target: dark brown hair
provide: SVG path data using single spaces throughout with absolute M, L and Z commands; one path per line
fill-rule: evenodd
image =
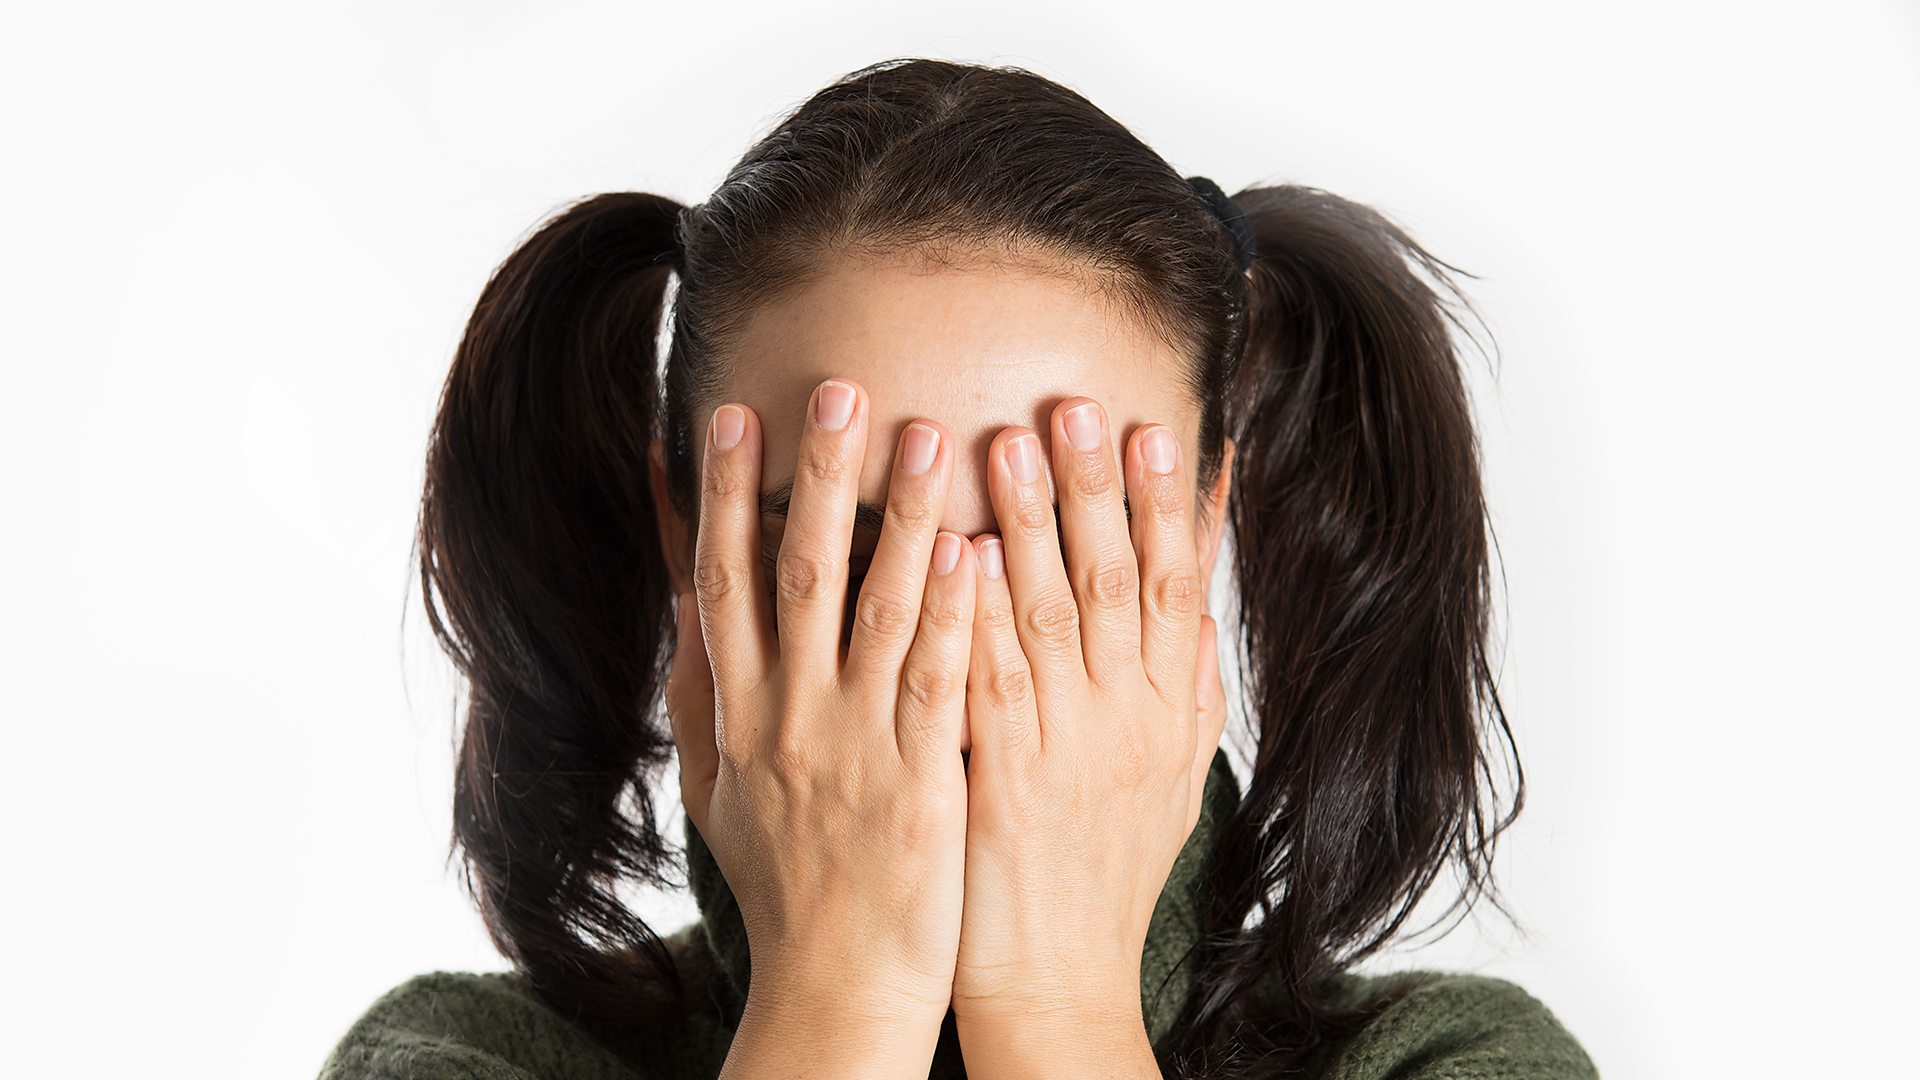
M 903 58 L 861 68 L 811 97 L 754 146 L 703 204 L 632 192 L 592 196 L 557 213 L 505 260 L 485 287 L 454 359 L 431 436 L 418 539 L 420 582 L 434 631 L 470 684 L 456 783 L 452 840 L 493 940 L 547 1001 L 590 1027 L 662 1022 L 702 1001 L 660 937 L 616 896 L 622 882 L 677 888 L 685 851 L 662 835 L 652 792 L 673 748 L 659 703 L 672 643 L 671 591 L 647 481 L 649 441 L 663 439 L 669 488 L 683 514 L 692 510 L 691 418 L 724 374 L 728 341 L 751 308 L 842 256 L 979 242 L 1071 262 L 1161 333 L 1190 363 L 1180 377 L 1200 406 L 1200 489 L 1222 468 L 1224 436 L 1236 440 L 1230 527 L 1239 613 L 1232 629 L 1256 753 L 1240 810 L 1224 824 L 1213 864 L 1194 1002 L 1177 1033 L 1172 1068 L 1198 1075 L 1272 1076 L 1385 1003 L 1335 1001 L 1327 978 L 1388 943 L 1449 863 L 1462 885 L 1449 913 L 1491 893 L 1492 843 L 1523 805 L 1516 751 L 1511 809 L 1499 814 L 1489 751 L 1514 746 L 1488 665 L 1489 545 L 1471 411 L 1457 356 L 1458 274 L 1377 212 L 1311 187 L 1259 186 L 1235 194 L 1261 252 L 1244 274 L 1219 219 L 1177 170 L 1077 92 L 1021 69 Z M 678 279 L 664 364 L 656 346 L 670 277 Z

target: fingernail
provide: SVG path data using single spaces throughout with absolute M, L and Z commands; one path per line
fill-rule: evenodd
M 1040 444 L 1037 436 L 1030 433 L 1015 438 L 1007 444 L 1006 455 L 1010 470 L 1015 480 L 1023 484 L 1035 483 L 1039 476 L 1039 462 Z
M 1149 430 L 1143 444 L 1143 457 L 1148 468 L 1158 474 L 1164 475 L 1173 472 L 1177 461 L 1177 445 L 1172 432 L 1167 428 L 1157 426 Z
M 1089 454 L 1099 448 L 1101 436 L 1101 426 L 1098 405 L 1088 402 L 1074 407 L 1063 415 L 1063 425 L 1069 442 L 1076 451 Z
M 983 541 L 978 550 L 981 566 L 986 576 L 991 579 L 1000 579 L 1004 573 L 1004 555 L 1002 542 L 996 538 Z
M 941 533 L 936 538 L 934 545 L 932 563 L 934 574 L 941 576 L 949 574 L 959 562 L 962 540 L 950 533 Z
M 712 422 L 712 441 L 714 448 L 723 451 L 730 449 L 739 443 L 744 434 L 745 420 L 744 411 L 736 406 L 730 404 L 721 406 L 715 413 Z
M 903 472 L 915 475 L 925 473 L 935 461 L 939 447 L 939 433 L 934 429 L 918 423 L 910 424 L 903 436 L 900 463 Z
M 856 401 L 856 393 L 850 385 L 829 379 L 818 388 L 816 399 L 815 419 L 819 426 L 826 430 L 837 431 L 843 429 L 850 420 Z

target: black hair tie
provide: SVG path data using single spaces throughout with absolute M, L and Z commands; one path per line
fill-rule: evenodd
M 685 237 L 687 226 L 687 220 L 691 207 L 683 204 L 676 212 L 671 242 L 670 265 L 677 275 L 684 277 L 685 267 Z
M 1189 176 L 1187 181 L 1205 200 L 1231 236 L 1235 256 L 1242 270 L 1247 269 L 1258 256 L 1256 240 L 1246 216 L 1227 194 L 1210 178 L 1203 176 Z

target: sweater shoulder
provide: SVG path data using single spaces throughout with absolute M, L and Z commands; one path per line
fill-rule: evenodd
M 576 1080 L 643 1080 L 617 1057 L 538 998 L 517 972 L 431 972 L 414 975 L 382 993 L 350 1026 L 322 1065 L 319 1080 L 547 1080 L 556 1076 Z
M 1339 985 L 1339 996 L 1352 1001 L 1375 998 L 1392 991 L 1403 995 L 1329 1054 L 1325 1080 L 1490 1080 L 1505 1078 L 1537 1080 L 1597 1080 L 1598 1070 L 1586 1051 L 1546 1004 L 1509 979 L 1468 973 L 1420 970 L 1377 975 L 1347 975 Z

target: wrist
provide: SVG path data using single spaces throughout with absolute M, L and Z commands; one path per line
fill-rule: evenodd
M 1010 977 L 988 988 L 979 978 L 957 985 L 951 1001 L 956 1020 L 970 1020 L 982 1028 L 1005 1024 L 1094 1024 L 1104 1028 L 1143 1024 L 1139 970 L 1139 966 L 1106 973 L 1083 971 L 1070 978 L 1057 974 L 1035 973 Z
M 848 996 L 845 986 L 808 991 L 786 984 L 777 987 L 754 978 L 722 1072 L 723 1080 L 746 1080 L 761 1076 L 837 1078 L 847 1076 L 924 1078 L 931 1065 L 945 1012 L 893 1002 L 883 1006 L 871 1005 L 859 995 Z
M 963 1037 L 970 1032 L 984 1037 L 1011 1030 L 1021 1030 L 1042 1033 L 1130 1033 L 1136 1029 L 1144 1031 L 1143 1009 L 1137 993 L 1128 1000 L 1072 1000 L 1067 999 L 975 1002 L 963 1009 L 958 1001 L 953 1005 L 957 1030 Z
M 753 972 L 742 1017 L 750 1013 L 772 1025 L 797 1029 L 819 1024 L 858 1025 L 876 1032 L 917 1032 L 929 1026 L 937 1030 L 950 1004 L 950 985 L 944 994 L 915 988 L 868 973 L 834 977 Z
M 1157 1077 L 1161 1075 L 1136 997 L 1131 1010 L 1117 1005 L 1061 1004 L 1047 1011 L 1017 1013 L 999 1009 L 975 1010 L 965 1017 L 956 1013 L 956 1034 L 969 1075 L 1015 1080 L 1027 1077 L 1055 1080 L 1082 1075 L 1090 1077 Z

